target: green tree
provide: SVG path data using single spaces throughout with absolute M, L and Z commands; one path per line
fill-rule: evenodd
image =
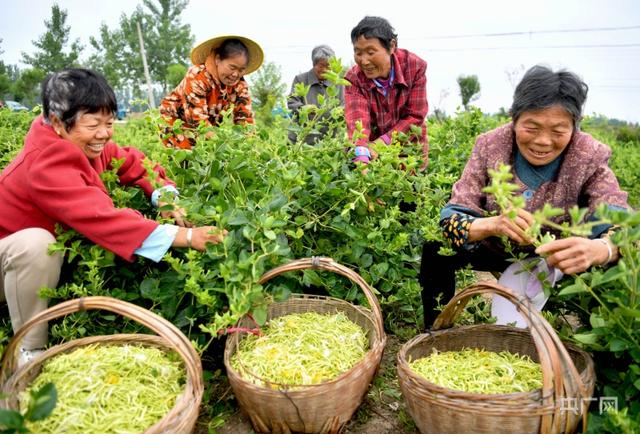
M 113 88 L 117 89 L 122 88 L 131 81 L 132 74 L 136 67 L 134 60 L 126 48 L 126 40 L 122 31 L 110 31 L 108 27 L 103 23 L 99 29 L 99 39 L 90 36 L 90 45 L 97 51 L 88 58 L 88 65 L 92 68 L 102 73 Z M 126 17 L 123 13 L 120 20 L 122 22 Z M 126 65 L 130 67 L 123 67 Z
M 17 80 L 15 80 L 11 88 L 11 92 L 16 100 L 21 102 L 27 106 L 32 107 L 41 102 L 40 95 L 40 86 L 46 75 L 43 70 L 36 68 L 32 68 L 20 71 Z
M 175 88 L 181 81 L 184 77 L 188 69 L 185 65 L 175 63 L 170 65 L 167 69 L 166 76 L 166 81 L 170 89 L 171 88 Z
M 178 63 L 186 66 L 190 49 L 193 44 L 193 38 L 188 24 L 180 25 L 180 15 L 187 4 L 187 0 L 144 0 L 144 8 L 140 6 L 129 16 L 122 14 L 117 28 L 111 31 L 105 24 L 101 25 L 99 38 L 91 37 L 89 42 L 96 52 L 89 59 L 90 66 L 102 72 L 113 87 L 119 89 L 131 87 L 135 96 L 141 96 L 144 85 L 144 75 L 137 26 L 138 22 L 141 28 L 151 77 L 154 82 L 160 85 L 165 94 L 170 85 L 168 71 L 170 65 Z
M 476 75 L 471 75 L 467 76 L 461 75 L 456 79 L 460 89 L 460 94 L 464 108 L 468 110 L 470 102 L 475 100 L 479 97 L 480 89 L 480 84 Z
M 78 66 L 78 57 L 83 48 L 78 39 L 72 42 L 67 53 L 65 51 L 69 37 L 70 26 L 66 26 L 67 11 L 62 9 L 55 3 L 52 7 L 52 14 L 50 20 L 45 20 L 45 24 L 47 31 L 36 41 L 32 41 L 37 50 L 33 55 L 22 52 L 23 62 L 47 73 L 57 71 L 69 67 Z
M 188 66 L 190 52 L 194 39 L 191 33 L 190 24 L 180 24 L 180 15 L 186 7 L 188 0 L 157 0 L 157 5 L 151 0 L 144 0 L 143 4 L 149 12 L 146 16 L 148 20 L 145 24 L 145 45 L 150 72 L 153 80 L 162 84 L 163 92 L 166 93 L 171 85 L 168 81 L 168 68 L 172 65 L 177 63 Z
M 11 80 L 9 75 L 9 71 L 7 67 L 1 59 L 0 62 L 0 99 L 5 98 L 7 93 L 10 91 L 11 85 Z M 0 49 L 0 55 L 4 53 L 4 50 Z M 2 38 L 0 38 L 0 44 L 3 42 Z
M 275 119 L 272 111 L 278 102 L 284 101 L 286 88 L 286 84 L 282 83 L 281 76 L 281 70 L 279 66 L 272 62 L 268 62 L 263 64 L 259 70 L 254 75 L 250 77 L 250 91 L 252 98 L 252 103 L 256 119 L 266 125 L 272 125 Z M 287 105 L 283 102 L 282 104 Z
M 273 104 L 285 97 L 286 84 L 282 83 L 281 67 L 272 62 L 265 62 L 250 80 L 250 89 L 252 97 L 252 102 L 255 108 L 261 108 L 268 104 Z

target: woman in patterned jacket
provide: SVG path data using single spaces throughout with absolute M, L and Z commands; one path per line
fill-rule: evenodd
M 263 60 L 263 52 L 259 45 L 250 39 L 239 36 L 220 36 L 206 41 L 195 47 L 191 53 L 192 65 L 178 86 L 161 101 L 160 114 L 167 124 L 161 127 L 163 141 L 166 146 L 187 149 L 191 149 L 196 143 L 196 129 L 202 121 L 205 126 L 218 126 L 227 110 L 232 110 L 233 121 L 237 124 L 254 123 L 249 88 L 243 77 L 259 68 Z M 183 122 L 180 128 L 174 128 L 174 122 L 179 119 Z
M 438 256 L 440 243 L 429 241 L 424 244 L 420 277 L 426 329 L 430 327 L 437 315 L 436 297 L 442 293 L 441 303 L 445 303 L 454 295 L 456 270 L 471 264 L 475 270 L 502 271 L 510 264 L 500 237 L 505 237 L 525 252 L 546 257 L 546 263 L 565 274 L 581 273 L 590 267 L 618 261 L 618 248 L 607 239 L 607 225 L 596 225 L 590 237 L 570 237 L 553 241 L 534 249 L 525 231 L 533 222 L 532 213 L 547 204 L 567 210 L 576 205 L 589 208 L 592 217 L 597 206 L 603 204 L 616 209 L 628 209 L 627 194 L 622 191 L 608 163 L 611 149 L 578 129 L 588 87 L 577 75 L 567 71 L 554 71 L 542 66 L 535 66 L 526 72 L 516 89 L 510 111 L 512 122 L 478 137 L 471 156 L 460 178 L 454 185 L 450 200 L 441 212 L 440 224 L 444 235 L 458 252 L 453 256 Z M 490 182 L 488 171 L 502 164 L 510 164 L 513 178 L 527 204 L 513 220 L 500 212 L 494 197 L 482 191 Z M 559 223 L 569 219 L 566 213 L 553 219 Z

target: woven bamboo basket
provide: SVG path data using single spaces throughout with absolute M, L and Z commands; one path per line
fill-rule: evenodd
M 77 348 L 91 344 L 105 344 L 116 345 L 135 344 L 156 347 L 168 352 L 175 351 L 183 360 L 186 373 L 186 379 L 183 393 L 177 398 L 175 406 L 158 422 L 143 432 L 147 434 L 169 433 L 183 434 L 192 432 L 199 414 L 199 408 L 204 389 L 201 362 L 199 357 L 187 338 L 172 324 L 158 315 L 133 304 L 109 297 L 87 297 L 67 301 L 56 305 L 35 316 L 23 325 L 9 343 L 3 356 L 0 378 L 3 393 L 8 397 L 0 403 L 5 408 L 18 409 L 18 394 L 27 388 L 32 381 L 39 375 L 45 362 L 58 354 L 71 352 Z M 37 325 L 75 312 L 100 309 L 116 313 L 142 324 L 158 335 L 134 334 L 117 334 L 76 339 L 50 348 L 22 367 L 16 368 L 17 354 L 20 342 L 26 333 Z
M 349 278 L 361 288 L 370 306 L 370 310 L 333 297 L 293 294 L 286 302 L 274 303 L 269 306 L 267 320 L 285 315 L 308 312 L 329 313 L 342 312 L 352 321 L 362 327 L 367 334 L 370 348 L 362 360 L 349 370 L 333 380 L 315 385 L 299 386 L 268 383 L 271 387 L 256 385 L 244 379 L 232 368 L 230 360 L 245 335 L 233 334 L 227 340 L 224 355 L 224 361 L 230 383 L 241 408 L 249 417 L 255 431 L 288 434 L 292 432 L 309 433 L 337 433 L 349 420 L 361 402 L 379 366 L 386 341 L 380 307 L 372 289 L 360 275 L 328 258 L 315 257 L 296 260 L 268 271 L 260 279 L 261 284 L 285 272 L 312 268 L 330 271 Z M 252 327 L 250 318 L 243 318 L 239 324 L 242 327 Z
M 587 353 L 570 344 L 563 344 L 549 324 L 531 304 L 528 299 L 516 295 L 511 290 L 495 284 L 481 283 L 467 288 L 454 296 L 434 323 L 434 331 L 417 336 L 402 346 L 397 358 L 397 366 L 400 386 L 409 411 L 421 433 L 514 433 L 522 434 L 533 433 L 570 433 L 575 431 L 581 419 L 585 429 L 588 404 L 593 393 L 595 378 L 593 361 Z M 505 351 L 528 356 L 542 365 L 543 383 L 541 389 L 529 392 L 505 394 L 483 394 L 462 392 L 442 387 L 428 381 L 411 370 L 408 362 L 430 355 L 434 349 L 440 351 L 457 351 L 463 348 L 477 348 L 496 352 Z M 484 324 L 449 328 L 472 296 L 486 293 L 497 294 L 511 301 L 528 322 L 529 329 Z

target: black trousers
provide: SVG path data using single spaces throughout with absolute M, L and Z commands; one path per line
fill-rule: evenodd
M 424 243 L 423 248 L 419 280 L 422 287 L 422 300 L 423 304 L 425 329 L 429 330 L 439 313 L 436 308 L 438 304 L 436 298 L 441 293 L 440 304 L 446 304 L 454 295 L 456 286 L 455 281 L 455 274 L 457 270 L 462 269 L 469 265 L 474 269 L 480 271 L 502 271 L 510 265 L 506 258 L 496 254 L 496 252 L 481 245 L 475 250 L 471 252 L 461 250 L 453 256 L 442 256 L 437 253 L 442 246 L 441 242 L 429 241 Z

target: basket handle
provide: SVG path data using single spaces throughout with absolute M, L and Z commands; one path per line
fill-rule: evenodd
M 320 269 L 334 272 L 348 278 L 359 286 L 362 290 L 374 315 L 375 325 L 378 336 L 384 336 L 383 320 L 380 306 L 371 286 L 358 274 L 352 270 L 336 262 L 332 259 L 327 257 L 314 257 L 298 259 L 279 266 L 268 271 L 261 276 L 259 283 L 262 284 L 279 275 L 289 271 L 311 269 Z
M 577 393 L 582 398 L 581 402 L 583 418 L 583 426 L 586 430 L 586 421 L 589 398 L 586 388 L 568 352 L 553 328 L 532 305 L 528 298 L 517 294 L 508 288 L 494 283 L 482 282 L 468 287 L 459 292 L 450 300 L 434 322 L 433 330 L 449 328 L 464 309 L 469 300 L 475 295 L 486 294 L 494 294 L 499 295 L 512 302 L 528 324 L 536 349 L 539 354 L 543 377 L 542 398 L 544 404 L 552 405 L 565 399 L 567 395 L 575 397 Z M 561 409 L 556 404 L 553 416 L 547 414 L 543 416 L 540 433 L 551 432 L 552 427 L 557 430 L 561 421 Z M 564 382 L 564 375 L 570 375 L 571 382 Z
M 3 355 L 2 366 L 0 370 L 0 384 L 4 384 L 16 368 L 15 364 L 16 360 L 15 354 L 22 339 L 28 331 L 38 324 L 76 312 L 92 310 L 104 310 L 116 313 L 133 320 L 145 326 L 167 341 L 172 349 L 176 351 L 185 361 L 193 360 L 195 364 L 185 363 L 188 374 L 193 381 L 194 389 L 198 390 L 203 388 L 203 382 L 200 358 L 186 336 L 170 322 L 156 314 L 139 306 L 115 298 L 102 296 L 91 296 L 65 301 L 47 309 L 34 316 L 19 329 L 9 343 Z

